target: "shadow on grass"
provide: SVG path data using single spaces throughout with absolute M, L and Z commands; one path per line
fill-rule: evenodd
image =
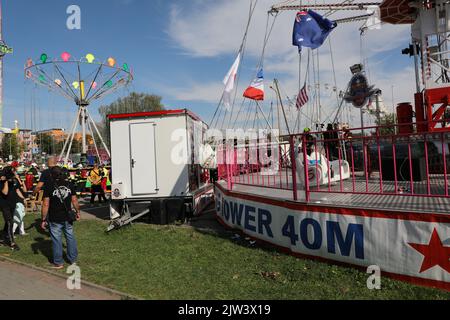
M 28 231 L 34 228 L 38 234 L 49 237 L 49 233 L 48 232 L 41 229 L 41 221 L 40 219 L 36 219 L 27 229 L 26 227 L 26 231 Z
M 109 202 L 103 202 L 101 203 L 97 202 L 94 204 L 88 203 L 90 202 L 84 202 L 86 203 L 81 203 L 80 207 L 81 211 L 89 214 L 95 217 L 100 220 L 109 221 L 110 219 L 110 215 Z
M 35 228 L 36 232 L 43 236 L 34 238 L 34 243 L 31 244 L 31 249 L 34 255 L 38 255 L 40 254 L 46 257 L 49 263 L 53 262 L 52 242 L 50 239 L 50 235 L 48 231 L 42 230 L 40 224 L 40 220 L 36 220 L 27 230 L 32 230 L 30 229 Z M 67 263 L 71 263 L 70 262 L 65 252 L 62 257 Z M 67 248 L 64 245 L 63 248 Z
M 269 244 L 259 241 L 250 238 L 241 231 L 237 230 L 230 229 L 225 227 L 219 223 L 216 217 L 214 209 L 214 204 L 212 204 L 205 210 L 206 214 L 193 218 L 187 224 L 196 231 L 202 234 L 213 236 L 220 238 L 233 243 L 239 246 L 256 250 L 263 250 L 267 252 L 281 252 L 273 246 Z
M 40 237 L 34 239 L 35 242 L 31 244 L 31 248 L 32 250 L 35 255 L 41 254 L 46 257 L 49 263 L 53 262 L 52 261 L 52 245 L 51 241 Z

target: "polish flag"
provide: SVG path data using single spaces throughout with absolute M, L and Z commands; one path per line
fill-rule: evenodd
M 251 84 L 244 93 L 244 97 L 248 98 L 248 99 L 260 101 L 264 100 L 264 82 L 263 69 L 261 69 L 258 73 L 257 77 Z

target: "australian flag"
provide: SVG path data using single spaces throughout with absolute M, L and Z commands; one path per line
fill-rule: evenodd
M 294 25 L 293 40 L 293 45 L 298 47 L 300 52 L 303 47 L 307 47 L 315 49 L 321 46 L 324 42 L 333 29 L 337 27 L 337 23 L 323 17 L 312 10 L 308 10 L 297 13 L 296 20 Z

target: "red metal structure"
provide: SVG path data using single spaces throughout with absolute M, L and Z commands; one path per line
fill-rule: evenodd
M 416 122 L 418 123 L 417 132 L 450 132 L 450 126 L 450 49 L 450 4 L 445 0 L 385 0 L 381 3 L 367 2 L 331 4 L 319 4 L 289 5 L 285 3 L 272 7 L 271 12 L 277 12 L 285 10 L 303 10 L 310 9 L 327 11 L 327 15 L 342 10 L 350 10 L 355 11 L 368 9 L 372 6 L 379 6 L 380 12 L 380 19 L 383 23 L 396 24 L 410 24 L 412 29 L 412 44 L 408 50 L 409 55 L 414 56 L 416 75 L 416 92 L 414 100 Z M 335 20 L 339 23 L 363 20 L 371 15 L 365 15 Z M 406 109 L 400 108 L 401 113 Z
M 416 119 L 417 123 L 428 122 L 424 125 L 417 127 L 418 132 L 446 132 L 450 131 L 448 115 L 450 90 L 449 65 L 448 37 L 449 33 L 449 3 L 440 0 L 426 1 L 394 0 L 385 0 L 380 6 L 381 18 L 382 22 L 393 24 L 412 24 L 412 45 L 410 54 L 414 56 L 416 65 L 417 91 L 415 98 Z M 420 67 L 422 76 L 418 76 Z
M 413 1 L 407 0 L 386 0 L 381 3 L 380 7 L 381 19 L 384 22 L 392 24 L 409 24 L 414 23 L 415 19 L 414 20 L 413 16 L 416 10 L 409 5 Z

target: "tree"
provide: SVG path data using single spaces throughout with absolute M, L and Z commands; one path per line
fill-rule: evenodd
M 395 125 L 397 124 L 396 117 L 396 115 L 392 113 L 387 113 L 378 120 L 376 120 L 377 127 L 378 126 L 383 126 L 380 130 L 380 135 L 392 135 L 396 133 L 396 129 Z
M 5 134 L 2 141 L 1 146 L 2 157 L 6 159 L 8 159 L 11 154 L 13 158 L 14 159 L 19 159 L 20 155 L 23 150 L 23 146 L 20 145 L 16 135 L 14 134 Z
M 42 153 L 45 153 L 49 155 L 54 155 L 58 154 L 62 151 L 64 143 L 63 141 L 57 141 L 49 134 L 38 134 L 36 138 L 36 143 Z
M 162 98 L 159 96 L 133 92 L 128 96 L 124 98 L 120 98 L 114 102 L 109 105 L 100 107 L 99 112 L 103 116 L 102 124 L 99 124 L 99 129 L 106 140 L 107 145 L 110 146 L 110 129 L 108 115 L 115 114 L 128 113 L 145 112 L 160 111 L 165 109 L 161 102 Z M 101 147 L 101 144 L 98 140 L 97 144 Z

